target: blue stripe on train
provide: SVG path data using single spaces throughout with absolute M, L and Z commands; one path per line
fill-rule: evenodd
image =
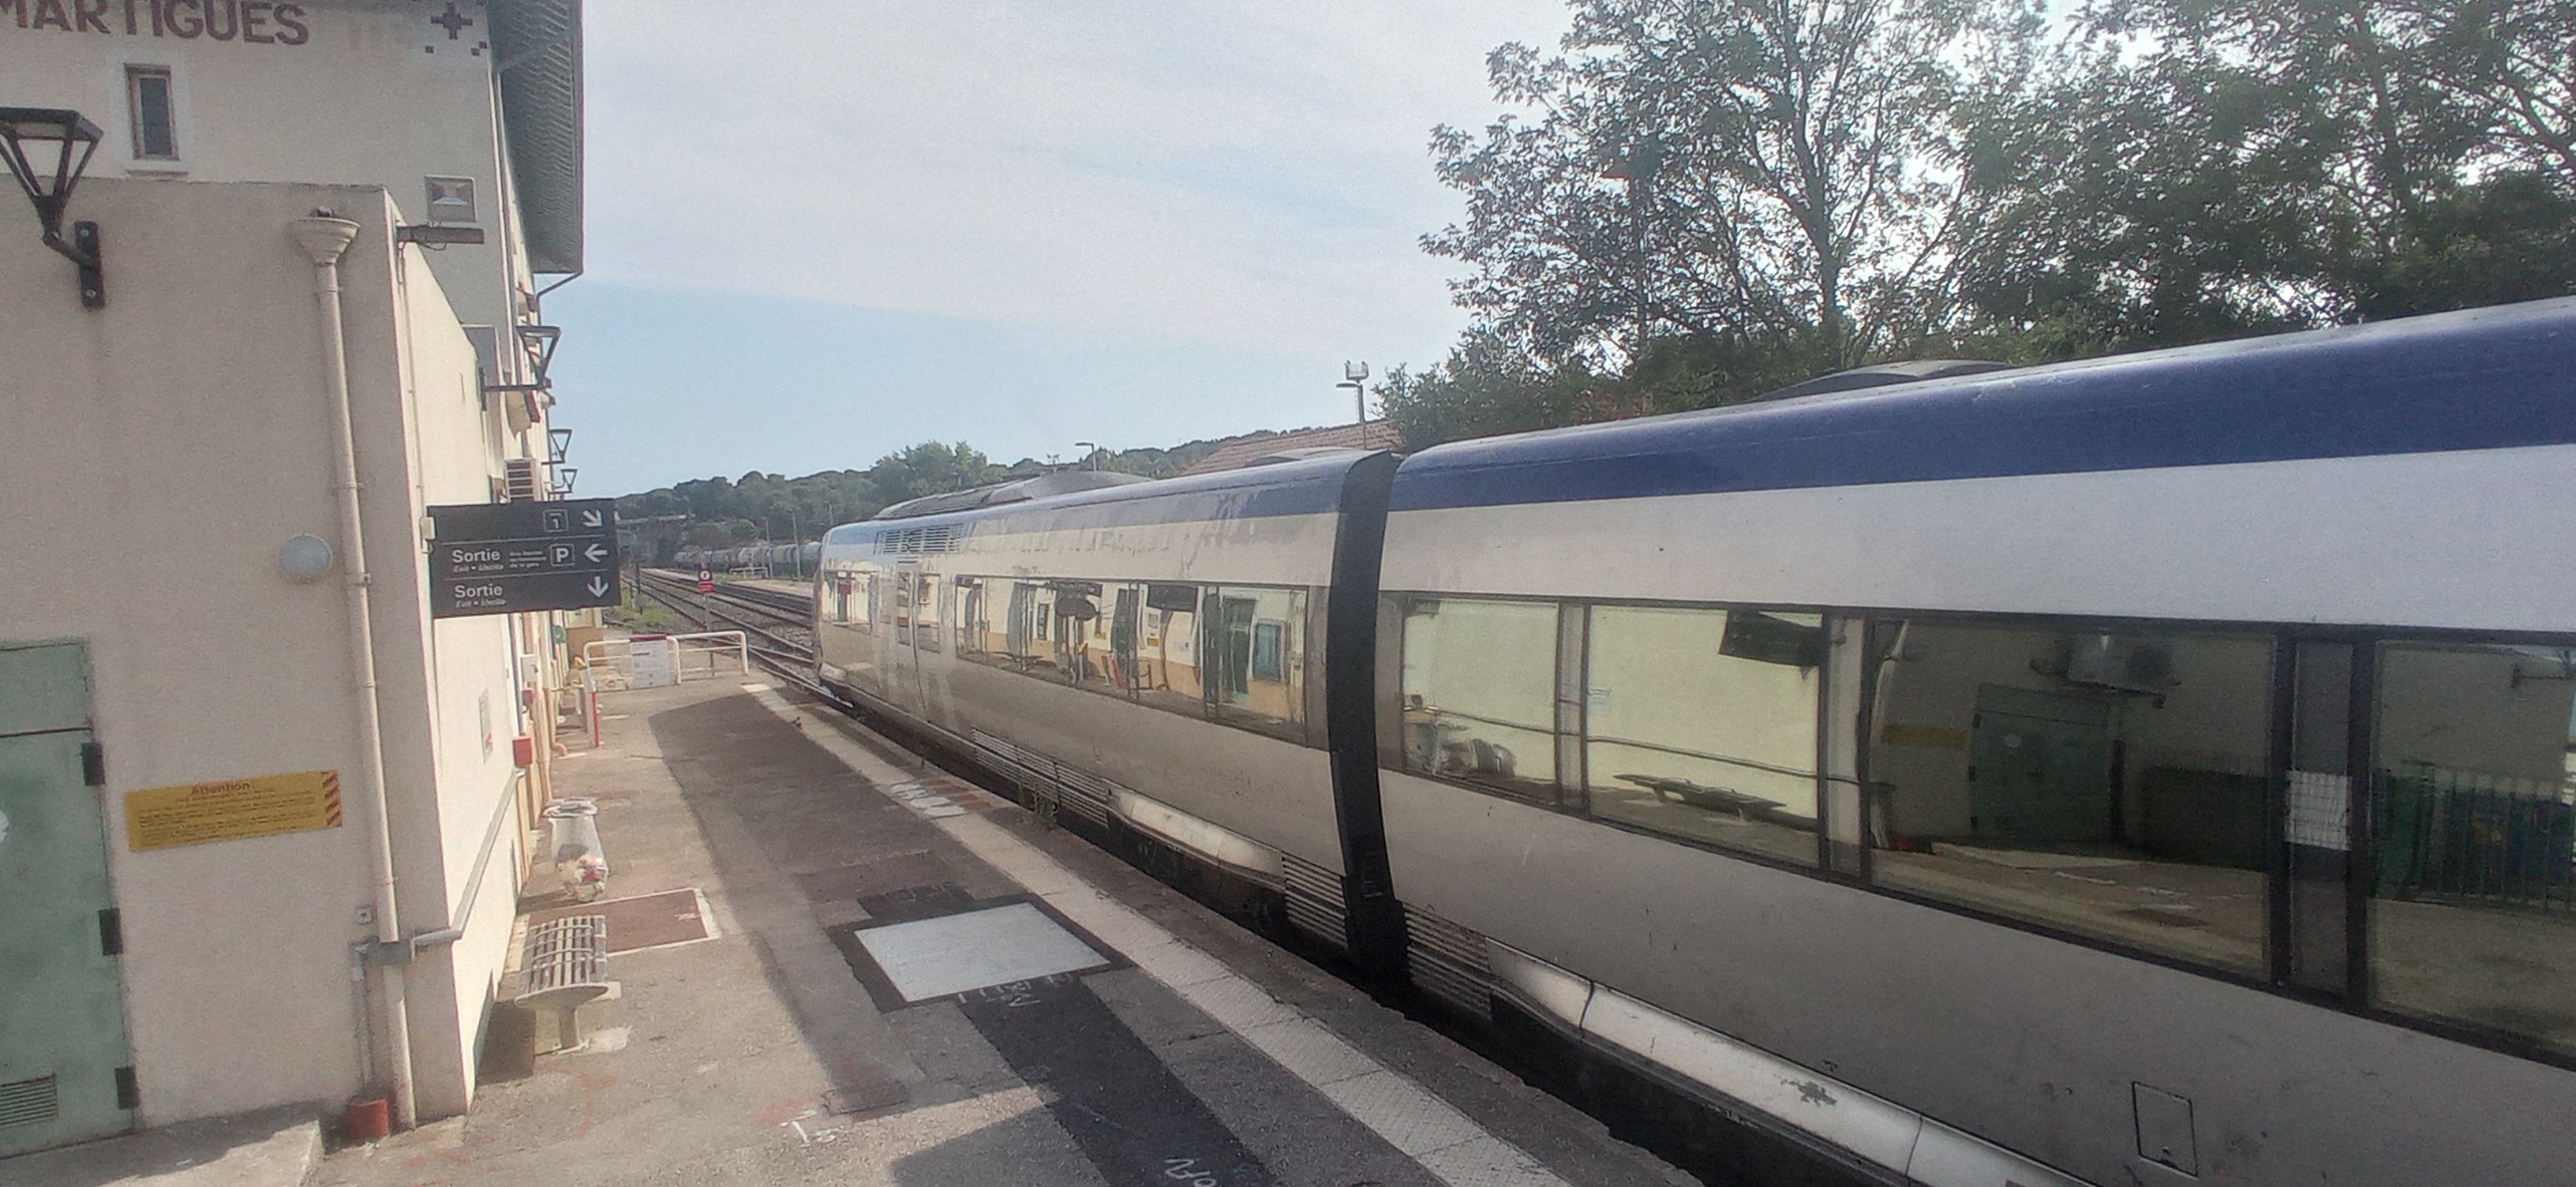
M 1560 430 L 1439 447 L 1406 460 L 1395 479 L 1394 511 L 2500 448 L 2576 442 L 2576 299 L 2561 299 L 1845 394 Z
M 878 534 L 947 525 L 970 525 L 975 532 L 1031 533 L 1165 523 L 1208 522 L 1337 512 L 1346 473 L 1364 453 L 1354 453 L 1100 490 L 972 511 L 889 520 L 872 520 L 833 528 L 826 539 L 835 546 L 872 544 Z

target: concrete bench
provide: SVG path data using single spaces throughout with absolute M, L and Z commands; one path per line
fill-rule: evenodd
M 555 1021 L 555 1043 L 542 1051 L 564 1051 L 580 1046 L 585 1041 L 577 1015 L 579 1007 L 609 992 L 613 987 L 606 974 L 607 947 L 605 915 L 576 915 L 536 924 L 528 928 L 521 969 L 522 990 L 514 1001 L 551 1015 Z

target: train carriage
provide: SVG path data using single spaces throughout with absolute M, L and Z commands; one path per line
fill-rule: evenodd
M 2182 1172 L 2224 1182 L 2576 1182 L 2564 1121 L 2576 1110 L 2576 938 L 2568 775 L 2576 584 L 2576 302 L 2555 302 L 1445 446 L 1408 458 L 1393 484 L 1383 577 L 1380 775 L 1395 888 L 1414 928 L 1417 978 L 1473 1007 L 1487 992 L 1596 1049 L 1803 1134 L 1861 1167 L 1926 1182 L 2054 1182 L 2028 1158 L 2097 1184 Z
M 975 757 L 1066 814 L 1135 831 L 1279 896 L 1296 927 L 1508 1034 L 1575 1048 L 1881 1180 L 1945 1186 L 2209 1182 L 2576 1183 L 2565 1124 L 2576 1104 L 2576 301 L 2556 301 L 1440 446 L 1408 458 L 1342 452 L 1238 472 L 991 504 L 994 493 L 949 496 L 828 534 L 817 576 L 819 672 L 828 684 Z
M 1367 666 L 1375 535 L 1366 536 L 1362 572 L 1337 574 L 1337 551 L 1352 552 L 1342 507 L 1354 492 L 1374 529 L 1393 457 L 1341 453 L 1198 478 L 1120 486 L 1029 502 L 844 525 L 826 535 L 817 581 L 819 674 L 827 684 L 916 723 L 1036 792 L 1051 807 L 1104 826 L 1113 819 L 1276 892 L 1292 918 L 1329 945 L 1343 941 L 1343 850 L 1333 768 L 1334 722 L 1326 700 L 1327 626 L 1336 611 L 1357 621 L 1343 663 Z M 1370 759 L 1366 698 L 1342 710 L 1341 750 L 1363 770 Z

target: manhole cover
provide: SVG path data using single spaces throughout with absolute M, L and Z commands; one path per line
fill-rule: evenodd
M 1023 902 L 856 930 L 854 938 L 906 1003 L 918 1003 L 989 987 L 1108 967 L 1114 962 L 1030 903 Z

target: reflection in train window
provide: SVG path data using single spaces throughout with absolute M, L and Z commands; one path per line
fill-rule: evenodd
M 1073 580 L 956 577 L 957 652 L 962 659 L 1024 672 L 1188 716 L 1210 718 L 1303 742 L 1304 734 L 1308 593 L 1301 589 Z
M 1880 884 L 2180 958 L 2259 975 L 2264 972 L 2264 846 L 2270 748 L 2272 643 L 2266 636 L 2072 629 L 2053 624 L 1977 625 L 1912 620 L 1876 622 L 1870 638 L 1875 665 L 1867 771 L 1872 793 L 1873 878 Z
M 1293 740 L 1303 740 L 1306 591 L 1299 589 L 1225 586 L 1203 588 L 1199 611 L 1200 653 L 1207 657 L 1210 669 L 1200 691 L 1210 717 Z M 1265 637 L 1271 641 L 1266 662 L 1263 650 Z
M 1817 729 L 1823 639 L 1822 616 L 1774 611 L 1598 606 L 1589 607 L 1587 676 L 1583 688 L 1583 779 L 1595 817 L 1804 864 L 1818 860 Z
M 917 649 L 928 651 L 941 650 L 940 604 L 937 592 L 939 580 L 936 576 L 924 573 L 915 575 L 915 594 L 916 620 L 913 640 Z
M 1472 782 L 1545 803 L 1556 802 L 1554 703 L 1558 641 L 1558 608 L 1552 603 L 1456 598 L 1412 598 L 1406 604 L 1402 648 L 1402 681 L 1405 766 L 1409 769 Z
M 2571 753 L 2576 753 L 2576 653 L 2563 648 L 2411 644 L 2387 645 L 2380 655 L 2370 805 L 2373 848 L 2370 926 L 2374 999 L 2391 1010 L 2499 1031 L 2576 1056 L 2576 782 L 2570 779 Z

